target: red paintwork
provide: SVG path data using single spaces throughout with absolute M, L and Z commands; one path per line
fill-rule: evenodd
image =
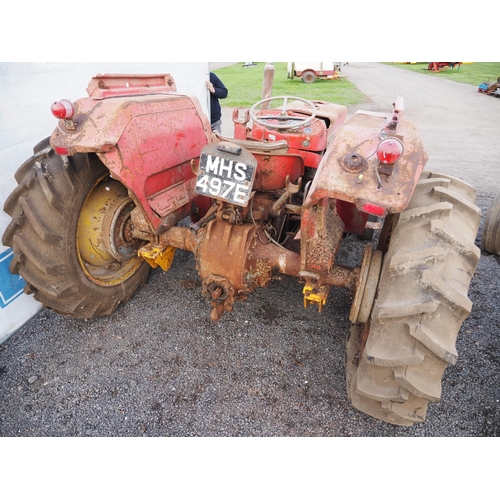
M 403 138 L 405 147 L 403 156 L 394 166 L 392 175 L 382 177 L 380 189 L 376 170 L 379 164 L 378 160 L 374 154 L 380 141 L 380 132 L 386 121 L 386 117 L 360 113 L 354 115 L 338 132 L 323 158 L 304 203 L 306 207 L 311 207 L 324 198 L 334 198 L 354 204 L 360 211 L 367 202 L 383 207 L 384 211 L 381 215 L 400 212 L 407 207 L 417 181 L 427 161 L 427 157 L 415 126 L 412 122 L 400 122 L 398 128 L 398 136 Z M 344 156 L 355 153 L 366 159 L 366 168 L 356 172 L 347 170 L 342 163 Z
M 289 176 L 291 182 L 295 183 L 304 173 L 304 162 L 302 158 L 298 153 L 294 155 L 290 154 L 285 155 L 257 154 L 253 153 L 258 162 L 256 178 L 254 182 L 254 190 L 261 191 L 277 191 L 285 188 L 286 182 L 286 177 Z
M 235 139 L 241 140 L 245 140 L 247 137 L 247 125 L 250 119 L 249 110 L 244 108 L 235 108 L 232 114 L 232 118 L 234 125 L 234 130 L 233 135 Z
M 194 198 L 194 189 L 195 177 L 190 164 L 191 160 L 199 157 L 202 147 L 208 143 L 206 135 L 199 116 L 194 107 L 188 108 L 184 99 L 178 106 L 167 106 L 167 110 L 156 113 L 144 113 L 133 118 L 127 125 L 113 150 L 100 156 L 113 174 L 134 193 L 138 203 L 142 206 L 156 229 L 161 223 L 161 219 L 188 203 Z
M 356 234 L 364 234 L 366 223 L 369 217 L 368 213 L 359 211 L 354 204 L 340 200 L 337 200 L 336 207 L 337 213 L 341 218 L 345 225 L 344 231 L 347 233 Z
M 302 157 L 305 167 L 318 168 L 323 157 L 322 152 L 317 152 L 319 153 L 309 151 L 299 150 L 289 149 L 289 153 L 299 154 Z
M 235 125 L 235 138 L 247 143 L 286 141 L 288 148 L 286 153 L 259 152 L 257 147 L 253 153 L 258 163 L 254 190 L 264 192 L 284 190 L 287 177 L 294 185 L 306 172 L 306 168 L 318 169 L 303 205 L 301 227 L 302 243 L 313 237 L 317 239 L 318 227 L 332 228 L 328 217 L 339 217 L 346 232 L 359 234 L 364 231 L 369 212 L 381 216 L 402 211 L 406 208 L 427 158 L 415 127 L 411 122 L 402 122 L 403 102 L 398 97 L 392 111 L 386 114 L 374 113 L 357 113 L 344 125 L 347 108 L 316 100 L 317 116 L 309 124 L 295 129 L 284 130 L 268 128 L 254 123 L 250 130 L 247 126 L 249 119 L 248 111 L 235 110 L 233 114 Z M 195 170 L 203 147 L 212 142 L 212 134 L 208 118 L 204 115 L 196 98 L 176 93 L 173 78 L 169 75 L 99 75 L 91 80 L 88 89 L 89 97 L 74 102 L 75 113 L 71 120 L 61 120 L 51 139 L 51 146 L 56 150 L 67 150 L 68 155 L 79 153 L 95 153 L 108 168 L 112 176 L 126 186 L 130 195 L 143 210 L 154 233 L 159 234 L 187 215 L 193 215 L 197 208 L 202 215 L 209 209 L 210 198 L 195 195 Z M 377 174 L 379 165 L 375 152 L 382 136 L 394 134 L 404 142 L 404 155 L 394 165 L 388 175 Z M 303 117 L 307 112 L 304 104 L 296 103 L 289 113 Z M 346 156 L 363 158 L 362 166 L 342 163 Z M 282 112 L 278 109 L 262 112 L 267 115 Z M 314 205 L 321 210 L 314 216 Z M 337 200 L 333 206 L 328 203 L 331 199 Z M 324 262 L 317 265 L 323 268 Z
M 146 94 L 158 94 L 172 92 L 176 92 L 176 87 L 175 82 L 170 74 L 150 74 L 144 75 L 122 74 L 107 74 L 103 75 L 98 75 L 91 80 L 87 88 L 88 96 L 94 99 L 102 99 L 111 97 Z
M 300 128 L 283 130 L 267 128 L 259 124 L 253 124 L 251 138 L 260 141 L 276 141 L 284 139 L 288 142 L 290 148 L 311 151 L 322 151 L 326 149 L 327 139 L 327 129 L 324 121 L 319 119 L 313 119 L 312 122 Z M 257 115 L 264 114 L 265 116 L 281 114 L 281 110 L 275 109 L 257 113 Z M 295 114 L 304 118 L 304 116 L 297 113 L 290 113 L 291 115 Z M 274 120 L 269 120 L 271 126 Z M 281 123 L 276 120 L 276 124 Z
M 136 202 L 144 209 L 153 229 L 157 232 L 165 222 L 163 219 L 194 199 L 194 174 L 191 168 L 191 160 L 199 158 L 202 147 L 209 142 L 211 135 L 210 125 L 196 98 L 174 93 L 160 85 L 161 77 L 155 76 L 153 90 L 146 95 L 119 96 L 130 92 L 130 86 L 125 89 L 119 87 L 120 78 L 112 77 L 105 83 L 116 82 L 115 87 L 104 89 L 98 88 L 102 77 L 91 80 L 90 91 L 99 99 L 85 98 L 74 102 L 76 131 L 68 130 L 64 120 L 60 120 L 59 125 L 51 137 L 51 147 L 66 147 L 69 155 L 81 152 L 96 153 L 110 170 L 112 176 L 124 184 Z M 147 79 L 139 78 L 135 92 L 141 92 Z M 110 99 L 102 98 L 110 93 L 116 97 Z M 128 75 L 127 81 L 135 81 Z

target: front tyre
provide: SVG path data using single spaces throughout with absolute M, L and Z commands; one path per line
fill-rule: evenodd
M 121 302 L 125 302 L 146 282 L 149 269 L 148 264 L 136 254 L 141 242 L 134 239 L 130 231 L 130 215 L 133 205 L 124 186 L 109 176 L 109 172 L 95 154 L 79 154 L 67 158 L 56 155 L 46 139 L 34 148 L 35 154 L 20 167 L 15 175 L 18 185 L 5 202 L 4 210 L 13 218 L 3 234 L 3 244 L 12 248 L 14 254 L 9 270 L 14 274 L 20 274 L 26 282 L 25 292 L 34 294 L 35 299 L 58 313 L 75 318 L 91 318 L 111 314 Z
M 480 222 L 480 211 L 475 205 L 475 191 L 471 186 L 453 177 L 423 172 L 408 208 L 400 214 L 398 221 L 389 220 L 393 227 L 384 259 L 376 298 L 370 318 L 367 323 L 353 325 L 346 349 L 346 377 L 348 396 L 354 407 L 380 420 L 395 424 L 408 426 L 425 420 L 428 403 L 440 401 L 442 376 L 448 364 L 455 364 L 457 357 L 455 345 L 460 327 L 471 311 L 472 304 L 466 295 L 480 256 L 480 250 L 474 244 Z

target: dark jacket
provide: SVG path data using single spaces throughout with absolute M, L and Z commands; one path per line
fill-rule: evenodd
M 210 101 L 211 123 L 212 124 L 219 120 L 222 115 L 221 107 L 218 99 L 223 99 L 227 97 L 228 93 L 227 89 L 219 78 L 212 72 L 210 72 L 210 81 L 214 87 L 215 91 L 214 93 L 210 93 Z

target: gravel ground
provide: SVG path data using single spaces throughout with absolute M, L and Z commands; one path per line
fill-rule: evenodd
M 345 290 L 334 289 L 323 312 L 303 308 L 301 286 L 296 279 L 285 277 L 274 280 L 268 288 L 257 291 L 214 324 L 209 318 L 209 307 L 200 292 L 201 285 L 191 253 L 177 251 L 172 268 L 166 273 L 158 269 L 152 271 L 147 285 L 111 316 L 87 321 L 66 318 L 44 309 L 0 347 L 0 436 L 500 436 L 500 432 L 499 257 L 483 254 L 468 294 L 475 307 L 463 325 L 457 343 L 459 361 L 444 373 L 442 402 L 429 405 L 426 422 L 407 428 L 380 422 L 350 407 L 345 393 L 344 351 L 349 325 L 350 298 Z M 475 88 L 376 64 L 350 64 L 344 72 L 368 97 L 359 108 L 386 110 L 395 97 L 392 87 L 406 89 L 407 117 L 418 122 L 430 158 L 428 168 L 455 175 L 475 185 L 478 190 L 477 204 L 484 214 L 498 188 L 498 148 L 491 125 L 498 115 L 499 99 L 477 94 Z M 354 237 L 347 237 L 339 262 L 354 265 L 361 255 L 363 242 Z M 225 109 L 225 128 L 231 112 Z M 457 124 L 456 112 L 463 118 Z M 474 105 L 463 105 L 470 98 Z M 480 247 L 480 231 L 476 243 Z

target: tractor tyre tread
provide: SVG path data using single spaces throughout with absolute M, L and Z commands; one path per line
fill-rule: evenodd
M 26 282 L 25 293 L 34 294 L 34 298 L 45 306 L 62 315 L 78 318 L 91 318 L 110 314 L 122 303 L 126 301 L 147 282 L 149 266 L 145 261 L 129 278 L 114 286 L 102 286 L 89 280 L 83 271 L 78 259 L 76 245 L 76 229 L 78 217 L 86 196 L 97 180 L 106 174 L 107 169 L 95 155 L 79 154 L 65 159 L 55 154 L 48 144 L 48 140 L 44 140 L 34 148 L 34 155 L 19 168 L 15 175 L 18 185 L 5 201 L 4 210 L 12 218 L 2 237 L 2 244 L 13 249 L 13 256 L 10 266 L 11 273 L 20 275 Z
M 500 255 L 500 191 L 492 201 L 487 211 L 482 229 L 481 244 L 482 249 L 491 254 Z
M 425 420 L 428 403 L 440 401 L 442 377 L 446 367 L 457 360 L 456 339 L 462 324 L 471 311 L 472 303 L 467 297 L 469 285 L 479 260 L 480 251 L 474 244 L 480 222 L 480 212 L 473 202 L 475 195 L 468 184 L 444 175 L 424 173 L 416 188 L 407 210 L 402 212 L 394 229 L 383 264 L 377 294 L 369 322 L 365 325 L 353 325 L 346 350 L 346 369 L 348 396 L 356 408 L 380 420 L 394 424 L 408 426 Z

